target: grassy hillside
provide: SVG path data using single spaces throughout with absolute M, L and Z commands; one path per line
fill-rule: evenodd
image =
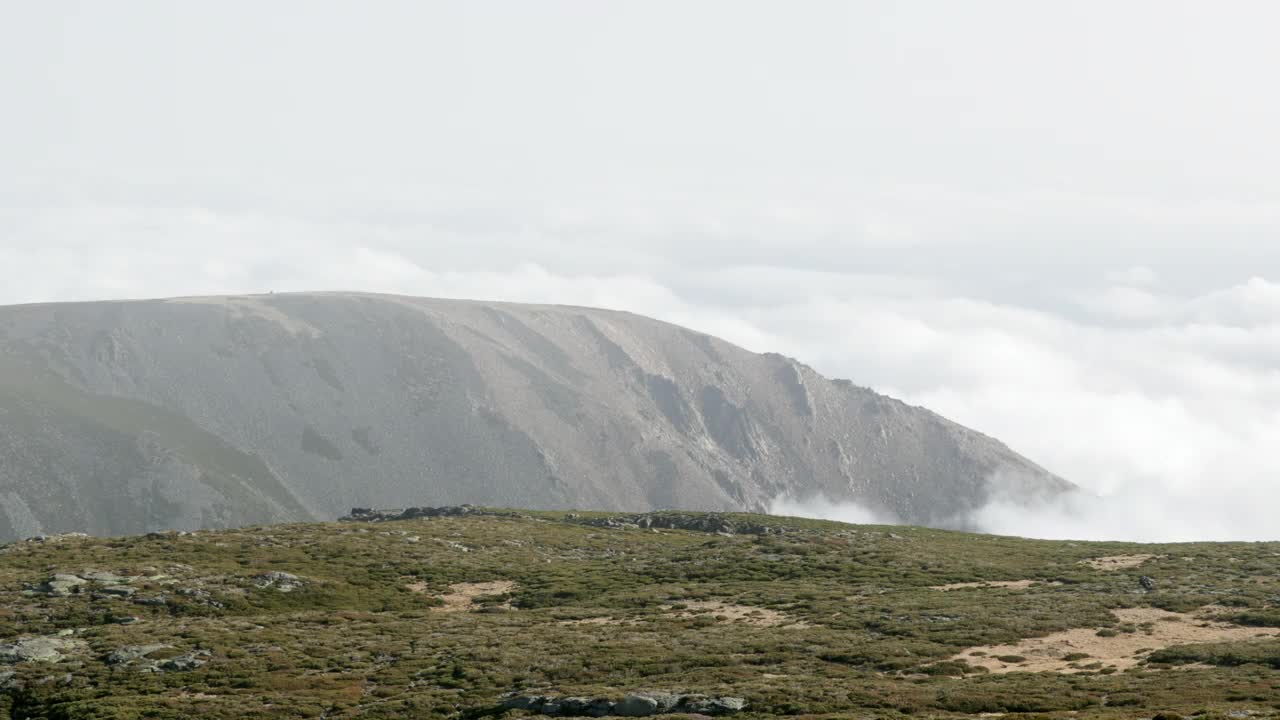
M 113 539 L 58 537 L 0 547 L 0 711 L 0 718 L 482 717 L 530 713 L 501 705 L 539 706 L 535 696 L 620 699 L 641 691 L 731 696 L 747 703 L 739 716 L 958 717 L 994 713 L 1127 718 L 1266 716 L 1280 711 L 1280 543 L 1147 545 L 1034 541 L 913 528 L 859 526 L 757 516 L 658 516 L 657 525 L 701 526 L 702 530 L 635 527 L 655 516 L 477 513 L 397 522 L 308 524 Z

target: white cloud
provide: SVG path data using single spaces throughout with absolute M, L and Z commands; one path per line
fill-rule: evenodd
M 815 518 L 857 524 L 898 524 L 899 520 L 894 517 L 878 513 L 853 503 L 834 503 L 820 496 L 801 499 L 785 497 L 775 499 L 768 510 L 771 515 Z
M 293 10 L 232 1 L 198 7 L 87 3 L 68 13 L 42 3 L 20 4 L 0 26 L 0 82 L 14 111 L 0 115 L 0 303 L 331 289 L 583 304 L 634 310 L 718 334 L 755 350 L 775 350 L 939 411 L 993 435 L 1122 508 L 1162 496 L 1152 526 L 1192 529 L 1172 509 L 1202 507 L 1224 531 L 1250 536 L 1277 495 L 1277 463 L 1270 455 L 1280 404 L 1280 194 L 1275 183 L 1280 94 L 1262 92 L 1276 63 L 1275 6 L 1170 5 L 1152 0 L 1106 8 L 1108 23 L 1096 23 L 1097 8 L 997 0 L 979 4 L 811 4 L 802 9 L 728 2 L 592 10 L 591 4 L 548 2 L 494 10 L 481 3 L 409 3 L 390 8 L 309 7 L 304 28 Z M 1124 533 L 1134 528 L 1099 510 L 1100 531 Z M 1211 502 L 1214 495 L 1247 499 L 1237 506 Z
M 904 250 L 895 263 L 873 272 L 791 267 L 786 245 L 759 245 L 745 251 L 717 243 L 676 251 L 671 240 L 648 245 L 606 226 L 594 244 L 535 224 L 466 228 L 422 222 L 356 222 L 182 208 L 150 209 L 111 204 L 7 211 L 0 218 L 0 265 L 5 269 L 0 301 L 11 302 L 273 291 L 352 290 L 613 307 L 688 325 L 755 350 L 785 352 L 834 377 L 844 377 L 930 408 L 991 435 L 1106 500 L 1058 507 L 1040 523 L 993 505 L 985 517 L 992 530 L 1133 538 L 1264 537 L 1270 525 L 1267 511 L 1280 505 L 1280 457 L 1271 451 L 1280 423 L 1280 285 L 1259 277 L 1197 292 L 1153 291 L 1151 273 L 1124 271 L 1108 286 L 1088 291 L 1088 279 L 1055 278 L 1062 296 L 1094 299 L 1084 316 L 1073 312 L 1080 304 L 1045 305 L 1013 296 L 982 296 L 951 273 L 913 270 L 914 250 Z M 585 247 L 575 270 L 561 263 L 577 247 Z M 700 263 L 676 263 L 681 252 Z
M 1280 419 L 1280 286 L 1258 277 L 1196 294 L 1163 293 L 1142 312 L 1072 315 L 1068 307 L 1054 309 L 968 296 L 940 275 L 799 270 L 765 263 L 684 268 L 667 265 L 658 249 L 630 246 L 613 262 L 606 245 L 588 272 L 568 273 L 492 251 L 502 233 L 480 234 L 470 249 L 447 230 L 421 225 L 334 224 L 250 214 L 234 215 L 191 210 L 90 207 L 71 210 L 9 214 L 10 237 L 0 248 L 6 279 L 0 302 L 325 289 L 342 289 L 599 306 L 635 311 L 704 330 L 758 351 L 778 351 L 797 357 L 830 376 L 846 377 L 929 408 L 1006 441 L 1011 447 L 1105 499 L 1098 502 L 1074 501 L 1041 519 L 993 505 L 985 517 L 992 531 L 1132 538 L 1262 537 L 1271 531 L 1270 508 L 1280 507 L 1280 457 L 1271 450 Z M 1102 289 L 1102 299 L 1147 292 L 1119 285 Z

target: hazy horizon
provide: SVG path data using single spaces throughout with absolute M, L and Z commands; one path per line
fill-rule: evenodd
M 14 111 L 0 115 L 0 303 L 329 290 L 574 304 L 628 310 L 689 326 L 758 351 L 774 351 L 934 411 L 1004 441 L 1016 451 L 1109 501 L 1056 508 L 1034 517 L 992 506 L 992 530 L 1057 536 L 1153 539 L 1276 539 L 1268 510 L 1280 504 L 1280 461 L 1268 444 L 1280 431 L 1280 149 L 1280 97 L 1267 91 L 1280 54 L 1270 37 L 1280 10 L 1262 1 L 1220 4 L 1143 1 L 1052 6 L 1014 2 L 604 3 L 403 2 L 180 5 L 160 2 L 14 4 L 0 10 L 0 86 Z

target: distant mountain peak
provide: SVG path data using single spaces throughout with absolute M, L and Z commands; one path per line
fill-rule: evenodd
M 847 381 L 830 381 L 794 359 L 773 353 L 755 354 L 705 334 L 630 313 L 577 307 L 327 292 L 0 307 L 0 538 L 69 531 L 109 534 L 337 517 L 351 508 L 469 503 L 536 508 L 766 510 L 776 497 L 822 495 L 920 524 L 961 525 L 993 492 L 991 477 L 1001 476 L 1001 490 L 1031 499 L 1073 487 L 990 438 Z

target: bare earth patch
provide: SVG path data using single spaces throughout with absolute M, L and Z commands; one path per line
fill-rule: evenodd
M 1149 560 L 1158 557 L 1152 554 L 1135 554 L 1129 555 L 1105 556 L 1081 561 L 1081 563 L 1099 570 L 1110 571 L 1136 567 Z
M 1068 673 L 1079 672 L 1084 664 L 1101 663 L 1121 670 L 1136 666 L 1150 651 L 1183 644 L 1246 640 L 1280 635 L 1280 631 L 1243 627 L 1228 623 L 1206 621 L 1192 615 L 1170 612 L 1153 608 L 1132 608 L 1112 611 L 1121 623 L 1139 625 L 1150 623 L 1150 633 L 1144 630 L 1107 637 L 1099 636 L 1097 628 L 1078 628 L 1039 638 L 1025 639 L 1016 644 L 971 648 L 952 658 L 965 661 L 972 666 L 982 666 L 995 673 L 1044 671 Z M 1004 662 L 999 657 L 1018 656 L 1025 658 L 1023 662 Z M 1073 654 L 1087 654 L 1087 658 L 1070 661 L 1063 658 Z M 1078 667 L 1068 667 L 1074 662 Z
M 1018 580 L 1016 581 L 993 581 L 954 583 L 938 586 L 931 586 L 930 589 L 944 591 L 974 588 L 998 588 L 1026 589 L 1036 585 L 1061 585 L 1057 581 L 1047 582 L 1032 580 Z
M 516 583 L 512 581 L 493 581 L 477 583 L 460 583 L 449 586 L 451 592 L 440 597 L 444 605 L 433 609 L 439 612 L 466 612 L 476 608 L 475 597 L 509 594 L 516 588 Z M 415 592 L 426 592 L 427 588 L 426 583 L 416 582 L 405 586 Z M 512 609 L 509 601 L 498 606 L 505 609 Z
M 718 601 L 690 601 L 682 603 L 685 608 L 677 610 L 674 606 L 661 606 L 663 610 L 681 618 L 693 618 L 707 615 L 723 618 L 722 622 L 744 624 L 757 627 L 766 627 L 785 626 L 789 628 L 799 629 L 809 627 L 810 623 L 795 620 L 785 613 L 770 609 L 725 603 Z

